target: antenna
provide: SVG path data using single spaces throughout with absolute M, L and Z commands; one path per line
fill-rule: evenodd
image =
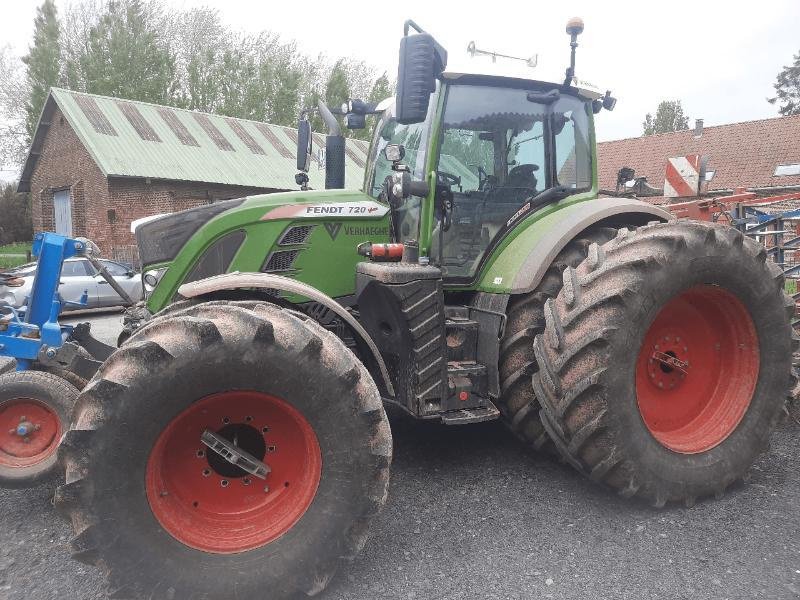
M 575 77 L 575 61 L 576 49 L 578 46 L 577 39 L 578 35 L 582 33 L 584 29 L 584 21 L 579 17 L 574 17 L 569 19 L 566 26 L 566 33 L 570 35 L 571 40 L 570 44 L 571 50 L 570 66 L 566 70 L 565 86 L 569 86 Z
M 468 54 L 473 58 L 477 55 L 484 56 L 490 56 L 493 63 L 497 63 L 497 57 L 511 60 L 515 60 L 525 62 L 528 67 L 535 68 L 538 62 L 538 54 L 535 54 L 528 58 L 512 56 L 492 51 L 484 50 L 477 48 L 475 41 L 471 41 L 468 45 L 467 50 Z

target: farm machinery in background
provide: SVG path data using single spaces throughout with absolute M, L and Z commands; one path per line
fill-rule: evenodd
M 650 199 L 656 197 L 667 201 L 658 204 L 677 218 L 725 224 L 735 227 L 765 245 L 769 257 L 782 268 L 787 279 L 787 291 L 793 294 L 798 293 L 796 281 L 800 276 L 800 255 L 795 259 L 795 252 L 800 252 L 800 192 L 765 195 L 739 187 L 727 194 L 716 194 L 705 191 L 706 169 L 710 157 L 693 154 L 681 157 L 670 158 L 667 163 L 663 188 L 655 188 L 649 184 L 646 177 L 636 177 L 635 170 L 629 167 L 623 167 L 618 171 L 616 188 L 612 191 L 602 190 L 600 195 Z M 800 294 L 794 297 L 800 301 Z
M 766 448 L 784 409 L 791 369 L 793 301 L 784 294 L 782 272 L 760 245 L 731 226 L 672 219 L 668 211 L 632 198 L 598 198 L 594 117 L 617 101 L 575 77 L 575 53 L 584 22 L 573 18 L 567 23 L 571 52 L 566 77 L 556 82 L 448 68 L 448 53 L 431 35 L 409 20 L 400 43 L 397 96 L 374 106 L 348 102 L 346 122 L 362 127 L 366 111 L 378 115 L 362 189 L 343 189 L 344 138 L 323 103 L 317 107 L 330 129 L 326 142 L 326 190 L 307 190 L 310 129 L 304 114 L 298 128 L 298 191 L 229 200 L 154 219 L 135 229 L 149 297 L 128 319 L 130 336 L 100 366 L 81 394 L 57 455 L 66 475 L 53 500 L 74 527 L 73 557 L 102 569 L 114 598 L 284 598 L 321 593 L 342 563 L 362 550 L 372 523 L 386 501 L 392 454 L 391 430 L 384 403 L 415 417 L 457 427 L 499 419 L 529 447 L 557 454 L 584 475 L 627 498 L 637 498 L 658 507 L 724 494 Z
M 40 233 L 35 236 L 32 250 L 38 261 L 31 294 L 22 310 L 0 303 L 0 485 L 17 487 L 31 485 L 49 475 L 57 468 L 56 452 L 63 433 L 69 429 L 74 401 L 80 391 L 102 363 L 116 349 L 92 338 L 88 322 L 74 326 L 59 324 L 59 317 L 66 304 L 78 307 L 87 305 L 87 293 L 77 302 L 67 302 L 60 297 L 58 291 L 64 260 L 80 255 L 88 259 L 107 283 L 126 301 L 134 302 L 97 259 L 100 250 L 90 240 L 69 238 L 53 233 Z M 5 276 L 6 284 L 13 285 L 13 274 Z

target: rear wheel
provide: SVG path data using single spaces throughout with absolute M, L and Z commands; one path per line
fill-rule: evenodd
M 539 402 L 535 396 L 532 384 L 532 376 L 538 369 L 533 349 L 533 342 L 536 335 L 544 331 L 544 304 L 547 299 L 555 297 L 562 288 L 562 273 L 568 267 L 576 267 L 586 258 L 589 246 L 593 243 L 604 243 L 615 236 L 617 230 L 607 227 L 598 227 L 587 232 L 568 244 L 557 256 L 537 287 L 532 292 L 512 297 L 507 310 L 507 320 L 504 337 L 501 344 L 499 369 L 501 381 L 501 396 L 498 403 L 505 423 L 519 438 L 537 450 L 552 448 L 548 435 L 541 422 L 539 415 Z
M 391 435 L 377 388 L 366 370 L 333 334 L 276 306 L 264 303 L 194 305 L 141 329 L 106 362 L 79 398 L 74 427 L 66 436 L 60 455 L 67 472 L 67 484 L 56 492 L 56 505 L 70 516 L 77 533 L 72 545 L 77 559 L 104 567 L 112 590 L 124 590 L 124 596 L 155 598 L 195 598 L 288 597 L 298 591 L 314 595 L 326 586 L 342 558 L 355 556 L 365 542 L 370 522 L 385 502 L 391 453 Z M 232 463 L 200 441 L 204 431 L 210 431 L 270 468 L 264 479 Z
M 758 455 L 767 448 L 769 437 L 782 413 L 790 382 L 793 302 L 783 292 L 783 274 L 776 264 L 766 261 L 766 250 L 733 228 L 686 222 L 650 225 L 635 231 L 621 230 L 614 240 L 602 246 L 593 246 L 588 259 L 576 269 L 565 270 L 563 291 L 545 305 L 546 331 L 533 344 L 541 370 L 534 376 L 534 386 L 542 402 L 541 418 L 562 455 L 582 472 L 628 496 L 639 496 L 659 507 L 672 500 L 692 505 L 698 497 L 721 494 L 735 479 L 742 477 Z
M 49 373 L 30 371 L 3 374 L 0 378 L 0 485 L 7 487 L 24 487 L 32 485 L 53 473 L 57 467 L 56 452 L 63 433 L 68 427 L 72 408 L 79 391 L 65 380 Z

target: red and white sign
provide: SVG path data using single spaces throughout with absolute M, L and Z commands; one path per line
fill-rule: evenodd
M 701 159 L 700 155 L 693 154 L 681 157 L 669 158 L 667 163 L 664 186 L 664 196 L 669 198 L 682 197 L 693 197 L 698 195 L 700 184 L 700 169 Z

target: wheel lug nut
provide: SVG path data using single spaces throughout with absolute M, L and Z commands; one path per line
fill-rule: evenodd
M 228 480 L 224 479 L 220 481 L 220 483 L 223 488 L 228 486 L 229 484 Z
M 211 472 L 209 469 L 205 469 L 202 471 L 202 475 L 205 477 L 206 477 L 210 476 Z
M 270 489 L 269 486 L 265 486 L 264 488 L 264 492 L 267 493 L 269 493 Z
M 243 481 L 243 485 L 247 486 L 250 485 L 251 481 L 249 478 L 244 478 Z

